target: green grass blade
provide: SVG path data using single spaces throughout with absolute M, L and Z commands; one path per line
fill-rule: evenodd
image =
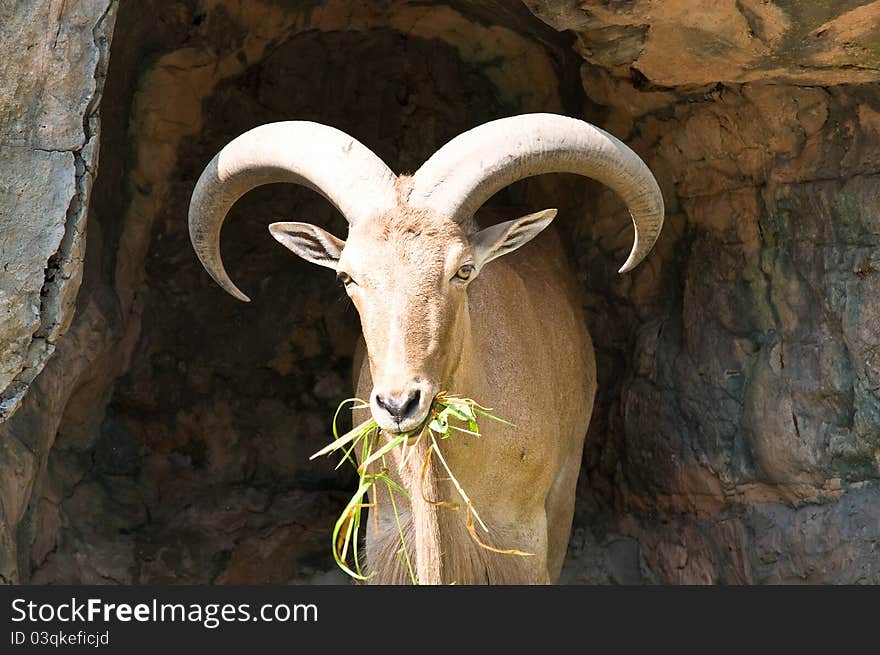
M 358 464 L 352 456 L 351 453 L 355 449 L 362 439 L 369 435 L 373 428 L 364 432 L 364 434 L 356 438 L 344 452 L 342 457 L 334 470 L 337 470 L 347 461 L 351 463 L 353 467 L 357 470 Z
M 515 424 L 508 421 L 500 418 L 478 408 L 474 407 L 475 412 L 481 415 L 501 423 L 515 428 Z
M 361 503 L 362 499 L 372 485 L 372 483 L 362 483 L 348 503 L 334 526 L 332 537 L 332 545 L 334 558 L 338 566 L 345 572 L 352 577 L 359 580 L 366 580 L 366 577 L 351 569 L 346 563 L 343 558 L 348 546 L 348 540 L 350 536 L 350 526 L 352 522 L 346 522 L 347 518 L 352 511 L 360 511 L 355 507 Z M 349 527 L 346 534 L 346 540 L 342 554 L 339 553 L 337 549 L 339 534 L 342 528 L 347 523 Z
M 353 520 L 352 519 L 353 527 L 352 550 L 354 565 L 354 569 L 359 575 L 363 577 L 363 573 L 361 569 L 359 555 L 359 550 L 358 546 L 361 521 L 362 514 L 360 509 L 354 513 Z M 371 483 L 371 489 L 373 486 Z
M 411 580 L 414 585 L 418 585 L 418 579 L 413 569 L 407 546 L 403 529 L 400 520 L 399 512 L 395 501 L 393 492 L 390 486 L 388 487 L 390 500 L 393 510 L 401 544 L 401 549 L 403 552 L 408 572 L 410 576 Z
M 466 429 L 455 426 L 450 424 L 449 427 L 452 430 L 456 430 L 456 431 L 479 437 L 480 433 Z
M 368 492 L 373 504 L 369 510 L 379 512 L 379 489 L 376 485 L 380 480 L 387 490 L 398 532 L 400 547 L 396 552 L 401 565 L 405 567 L 413 583 L 418 584 L 417 576 L 413 568 L 395 494 L 399 493 L 410 501 L 410 493 L 389 476 L 386 457 L 395 447 L 402 446 L 401 456 L 406 455 L 406 443 L 411 434 L 388 434 L 381 431 L 373 419 L 369 419 L 340 436 L 337 427 L 338 418 L 344 406 L 351 405 L 352 410 L 369 408 L 369 404 L 359 398 L 349 398 L 341 403 L 334 414 L 332 427 L 333 441 L 310 457 L 311 459 L 337 452 L 342 454 L 337 470 L 346 460 L 356 467 L 358 475 L 358 487 L 335 524 L 332 535 L 333 555 L 338 566 L 352 578 L 362 581 L 368 580 L 361 568 L 359 542 L 363 524 L 363 512 Z M 417 429 L 422 431 L 418 439 L 426 434 L 431 438 L 435 453 L 456 489 L 468 506 L 468 529 L 471 529 L 471 515 L 484 530 L 488 530 L 453 474 L 439 449 L 434 434 L 441 439 L 448 439 L 454 431 L 477 437 L 481 435 L 477 419 L 482 416 L 510 426 L 514 424 L 491 414 L 491 410 L 471 400 L 441 392 L 436 398 L 432 407 L 430 420 Z M 371 473 L 367 468 L 381 460 L 379 472 Z M 360 445 L 360 465 L 355 461 L 353 454 Z M 388 441 L 376 450 L 383 434 Z M 353 559 L 353 567 L 348 565 L 349 552 Z M 453 425 L 453 420 L 464 425 Z
M 370 430 L 378 427 L 372 419 L 371 419 L 353 428 L 342 436 L 337 438 L 332 442 L 311 456 L 310 461 L 321 456 L 329 454 L 344 447 L 347 444 Z
M 409 500 L 410 500 L 410 496 L 408 492 L 394 481 L 385 473 L 375 474 L 374 477 L 378 480 L 382 480 L 386 485 L 390 485 L 394 490 L 401 494 Z
M 461 404 L 449 403 L 441 413 L 444 413 L 453 417 L 461 421 L 466 422 L 474 418 L 473 412 L 469 405 Z
M 397 435 L 389 439 L 389 440 L 386 444 L 363 460 L 358 469 L 360 471 L 367 471 L 368 466 L 405 441 L 407 437 L 404 435 Z

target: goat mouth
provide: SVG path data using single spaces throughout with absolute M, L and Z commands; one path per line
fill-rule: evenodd
M 414 445 L 427 428 L 427 425 L 431 417 L 431 413 L 429 411 L 424 418 L 418 422 L 418 424 L 413 427 L 406 429 L 400 429 L 398 423 L 396 429 L 385 430 L 385 432 L 395 436 L 402 436 L 406 437 L 406 445 L 409 446 Z
M 427 429 L 428 424 L 434 414 L 433 408 L 436 392 L 429 394 L 423 392 L 419 406 L 414 408 L 411 412 L 404 416 L 396 416 L 390 415 L 386 408 L 376 402 L 375 399 L 371 399 L 371 411 L 374 419 L 382 431 L 391 436 L 397 437 L 404 436 L 408 438 L 410 443 Z

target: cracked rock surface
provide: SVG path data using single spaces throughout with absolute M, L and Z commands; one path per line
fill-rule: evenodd
M 0 188 L 0 246 L 3 256 L 0 278 L 0 423 L 15 411 L 27 387 L 39 373 L 72 318 L 73 306 L 81 279 L 85 216 L 97 155 L 97 109 L 105 74 L 108 36 L 112 32 L 116 1 L 62 2 L 47 0 L 29 0 L 5 4 L 0 11 L 0 70 L 0 170 L 4 171 Z
M 97 159 L 98 107 L 106 71 L 108 40 L 113 28 L 117 1 L 61 2 L 50 0 L 24 0 L 0 6 L 0 233 L 0 425 L 17 410 L 30 384 L 43 368 L 73 318 L 75 299 L 81 282 L 87 210 Z M 0 437 L 0 469 L 3 481 L 0 501 L 0 581 L 18 580 L 14 532 L 26 510 L 40 458 L 27 444 L 11 435 Z

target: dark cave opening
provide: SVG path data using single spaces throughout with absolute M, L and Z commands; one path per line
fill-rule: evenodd
M 876 67 L 852 67 L 877 55 L 863 8 L 825 6 L 818 12 L 790 2 L 738 3 L 695 14 L 683 3 L 611 3 L 383 0 L 118 0 L 99 3 L 54 3 L 55 13 L 21 2 L 11 12 L 6 80 L 40 63 L 4 101 L 11 212 L 3 216 L 14 275 L 5 287 L 12 382 L 0 413 L 0 581 L 48 583 L 251 582 L 338 582 L 326 534 L 352 479 L 305 459 L 327 432 L 335 403 L 346 395 L 357 320 L 330 277 L 288 254 L 265 233 L 271 220 L 310 220 L 341 236 L 346 226 L 323 199 L 300 187 L 263 187 L 239 202 L 224 232 L 223 247 L 230 273 L 257 300 L 247 308 L 224 294 L 200 268 L 184 233 L 188 198 L 201 167 L 225 142 L 261 121 L 309 117 L 348 130 L 400 172 L 411 171 L 448 138 L 490 117 L 547 110 L 585 119 L 625 141 L 655 173 L 666 203 L 664 231 L 649 257 L 628 275 L 616 274 L 632 242 L 631 222 L 614 192 L 588 181 L 549 174 L 512 187 L 493 201 L 530 212 L 558 206 L 557 225 L 584 296 L 583 310 L 596 348 L 598 391 L 581 465 L 574 521 L 562 583 L 859 583 L 876 579 L 880 456 L 877 225 L 880 106 Z M 780 41 L 755 39 L 750 26 L 756 11 Z M 39 231 L 39 256 L 27 246 Z

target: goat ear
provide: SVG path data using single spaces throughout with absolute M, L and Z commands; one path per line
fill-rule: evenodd
M 309 262 L 330 268 L 335 269 L 344 247 L 346 243 L 318 227 L 310 224 L 297 222 L 277 222 L 269 225 L 269 230 L 273 237 L 294 253 Z
M 471 236 L 470 241 L 475 254 L 476 266 L 480 267 L 493 260 L 503 255 L 514 251 L 530 241 L 549 225 L 557 213 L 557 209 L 548 209 L 521 218 L 499 224 L 482 230 Z

